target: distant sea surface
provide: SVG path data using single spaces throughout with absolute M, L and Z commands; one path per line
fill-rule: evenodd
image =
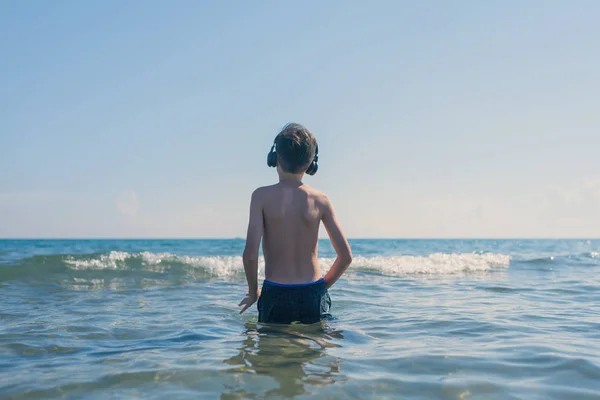
M 600 399 L 600 240 L 350 240 L 355 260 L 346 274 L 331 289 L 333 319 L 311 327 L 274 328 L 258 324 L 255 306 L 240 316 L 238 304 L 247 291 L 242 263 L 243 240 L 0 240 L 0 399 L 130 399 L 260 399 L 265 398 L 392 399 Z M 325 274 L 336 256 L 329 241 L 320 241 L 320 259 Z

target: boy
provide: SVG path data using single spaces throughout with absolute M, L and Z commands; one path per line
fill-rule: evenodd
M 341 229 L 332 205 L 325 194 L 309 187 L 301 181 L 305 173 L 312 175 L 318 170 L 318 147 L 315 138 L 309 130 L 298 124 L 287 124 L 276 137 L 268 157 L 268 166 L 277 167 L 280 183 L 256 189 L 252 194 L 246 244 L 243 256 L 243 262 L 249 290 L 247 295 L 240 303 L 242 314 L 258 300 L 259 323 L 288 324 L 295 322 L 311 324 L 319 321 L 327 315 L 332 302 L 327 291 L 340 277 L 352 262 L 351 249 Z M 326 276 L 322 278 L 318 257 L 318 231 L 322 220 L 338 256 Z M 265 262 L 265 278 L 261 291 L 258 287 L 257 276 L 259 248 L 262 237 Z

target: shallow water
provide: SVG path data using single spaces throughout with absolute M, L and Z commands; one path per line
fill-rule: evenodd
M 313 326 L 272 327 L 257 325 L 255 306 L 242 316 L 237 305 L 247 291 L 240 256 L 244 244 L 242 240 L 30 241 L 4 241 L 0 241 L 0 398 L 207 398 L 312 398 L 499 399 L 600 399 L 600 241 L 351 240 L 356 260 L 350 270 L 331 290 L 335 320 Z M 320 251 L 324 272 L 334 259 L 330 243 L 322 240 Z

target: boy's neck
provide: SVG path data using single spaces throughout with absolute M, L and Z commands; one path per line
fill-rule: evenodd
M 302 179 L 304 174 L 302 173 L 297 174 L 284 172 L 283 171 L 279 171 L 279 182 L 281 183 L 285 183 L 302 184 Z

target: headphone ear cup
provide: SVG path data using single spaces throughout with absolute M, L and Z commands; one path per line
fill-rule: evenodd
M 274 146 L 273 146 L 267 157 L 267 165 L 270 167 L 276 167 L 277 163 L 277 154 L 274 150 Z
M 308 175 L 312 175 L 311 176 L 316 174 L 318 170 L 318 158 L 319 160 L 318 153 L 318 146 L 317 144 L 315 154 L 312 162 L 306 172 Z
M 318 163 L 315 161 L 313 161 L 309 167 L 306 172 L 309 175 L 315 175 L 318 170 Z

